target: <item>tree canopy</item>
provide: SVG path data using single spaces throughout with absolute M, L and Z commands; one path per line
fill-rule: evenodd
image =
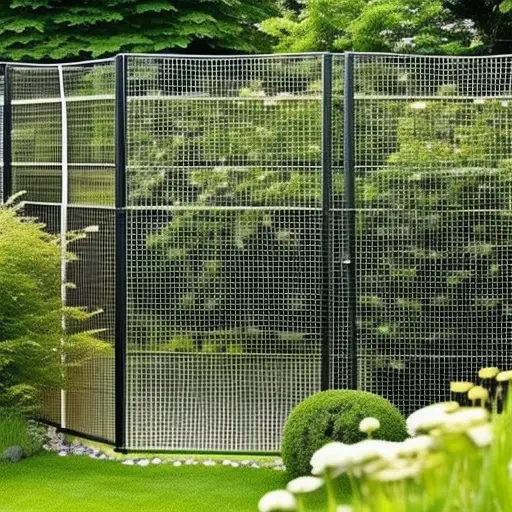
M 512 36 L 510 35 L 512 30 L 512 0 L 444 0 L 445 6 L 457 16 L 470 18 L 473 21 L 481 36 L 483 44 L 488 53 L 492 53 L 496 54 L 512 52 Z
M 80 2 L 70 2 L 63 0 L 7 0 L 0 5 L 0 59 L 46 61 L 107 56 L 120 52 L 196 51 L 201 53 L 215 51 L 235 51 L 254 52 L 266 49 L 267 38 L 256 26 L 258 22 L 276 13 L 274 0 L 197 0 L 193 2 L 185 0 L 87 0 Z
M 358 0 L 304 0 L 302 9 L 297 10 L 292 3 L 282 3 L 280 16 L 267 19 L 262 23 L 262 30 L 274 38 L 274 49 L 279 52 L 312 51 L 382 51 L 439 54 L 467 54 L 512 51 L 511 44 L 507 35 L 512 27 L 512 13 L 507 12 L 512 5 L 512 0 L 376 0 L 372 1 Z

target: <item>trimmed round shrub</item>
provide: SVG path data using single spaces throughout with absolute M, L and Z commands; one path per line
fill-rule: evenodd
M 352 390 L 332 390 L 320 392 L 308 398 L 296 406 L 291 412 L 288 418 L 284 429 L 282 445 L 282 458 L 289 474 L 293 478 L 304 475 L 310 474 L 311 469 L 310 460 L 315 451 L 331 441 L 338 441 L 347 444 L 352 444 L 366 439 L 367 435 L 359 431 L 359 422 L 367 417 L 373 417 L 378 419 L 381 425 L 379 429 L 373 433 L 372 438 L 393 441 L 403 441 L 407 436 L 405 421 L 399 410 L 386 399 L 368 392 Z

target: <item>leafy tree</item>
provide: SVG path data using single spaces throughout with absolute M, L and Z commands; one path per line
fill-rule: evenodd
M 467 18 L 473 21 L 481 36 L 483 44 L 487 52 L 494 54 L 512 53 L 512 39 L 511 35 L 512 27 L 512 2 L 509 0 L 444 0 L 444 5 L 457 16 L 461 18 Z
M 97 331 L 69 333 L 62 330 L 62 315 L 76 325 L 89 318 L 90 314 L 79 308 L 62 307 L 60 292 L 61 281 L 60 268 L 61 254 L 57 238 L 45 233 L 42 226 L 30 219 L 17 217 L 12 209 L 0 207 L 0 405 L 20 405 L 24 407 L 34 406 L 41 391 L 47 387 L 59 387 L 64 385 L 62 378 L 61 353 L 65 354 L 68 365 L 75 365 L 93 356 L 111 354 L 111 346 L 96 338 Z
M 270 0 L 255 2 L 248 0 L 201 0 L 193 2 L 182 0 L 88 0 L 84 2 L 68 2 L 61 0 L 8 0 L 0 5 L 0 59 L 46 61 L 106 56 L 121 52 L 137 52 L 188 51 L 205 52 L 216 50 L 253 52 L 265 48 L 266 38 L 256 27 L 257 23 L 274 13 L 274 3 Z
M 297 14 L 291 10 L 284 9 L 281 17 L 270 18 L 262 23 L 262 30 L 276 39 L 276 51 L 379 51 L 454 54 L 472 53 L 479 51 L 480 47 L 476 31 L 471 21 L 459 17 L 443 6 L 442 0 L 378 0 L 371 2 L 360 0 L 306 0 L 304 10 Z

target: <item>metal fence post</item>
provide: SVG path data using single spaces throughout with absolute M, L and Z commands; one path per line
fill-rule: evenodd
M 116 60 L 115 122 L 115 205 L 116 263 L 115 338 L 115 450 L 125 452 L 126 444 L 126 309 L 126 172 L 126 121 L 127 99 L 127 60 L 125 55 L 117 55 Z
M 3 113 L 3 117 L 2 121 L 3 125 L 3 178 L 2 182 L 3 186 L 3 201 L 5 204 L 12 194 L 12 115 L 12 71 L 10 66 L 6 64 L 4 67 L 4 90 Z
M 354 53 L 346 52 L 345 58 L 344 103 L 344 197 L 345 201 L 344 212 L 344 227 L 345 237 L 343 262 L 345 277 L 344 281 L 347 287 L 347 300 L 349 355 L 350 377 L 350 386 L 354 389 L 358 389 L 358 356 L 357 333 L 357 306 L 356 283 L 356 259 L 355 186 L 355 146 L 354 141 L 355 137 L 354 128 Z
M 331 388 L 331 331 L 330 327 L 331 321 L 331 227 L 330 219 L 331 215 L 332 189 L 332 54 L 324 54 L 322 64 L 322 340 L 321 363 L 321 389 L 325 390 Z

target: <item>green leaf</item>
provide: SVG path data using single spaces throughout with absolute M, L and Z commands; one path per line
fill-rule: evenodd
M 42 20 L 26 18 L 17 18 L 12 21 L 4 24 L 1 30 L 13 31 L 19 34 L 23 32 L 28 29 L 34 29 L 41 33 L 44 32 L 44 28 L 45 24 Z
M 141 14 L 149 12 L 178 11 L 178 9 L 168 1 L 164 0 L 153 0 L 155 1 L 140 2 L 139 1 L 135 7 L 135 11 L 139 14 Z

